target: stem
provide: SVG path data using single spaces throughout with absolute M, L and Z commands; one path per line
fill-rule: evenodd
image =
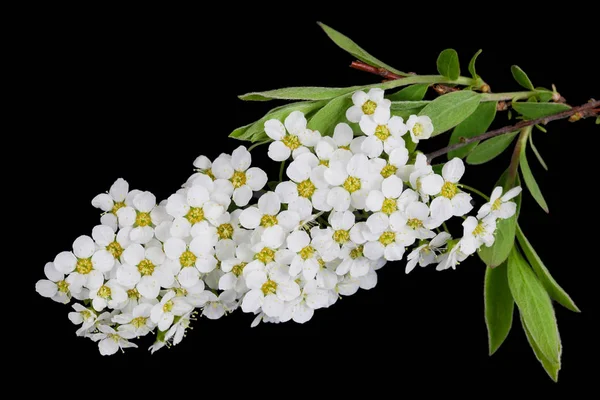
M 265 141 L 256 143 L 249 147 L 248 151 L 250 152 L 251 151 L 255 148 L 264 144 L 271 142 L 271 140 L 267 140 Z
M 520 164 L 521 153 L 525 148 L 528 138 L 532 131 L 532 126 L 527 126 L 522 129 L 513 153 L 509 167 L 508 176 L 506 181 L 504 184 L 504 192 L 514 187 L 515 182 L 518 172 L 518 168 Z
M 477 189 L 467 185 L 463 184 L 458 184 L 457 186 L 463 189 L 465 189 L 478 195 L 488 202 L 490 201 L 490 198 L 486 195 Z
M 283 182 L 283 176 L 286 162 L 284 160 L 281 164 L 279 175 L 279 182 Z
M 525 120 L 513 125 L 494 130 L 469 138 L 461 138 L 461 142 L 453 145 L 448 146 L 434 152 L 430 153 L 427 157 L 429 164 L 435 158 L 448 153 L 452 151 L 463 147 L 471 143 L 488 139 L 505 134 L 520 130 L 524 128 L 539 124 L 546 124 L 552 121 L 568 118 L 574 115 L 584 115 L 591 116 L 596 114 L 593 109 L 600 105 L 600 101 L 592 101 L 585 104 L 553 115 L 532 120 Z

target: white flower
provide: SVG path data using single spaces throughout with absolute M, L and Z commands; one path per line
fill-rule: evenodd
M 167 268 L 162 265 L 165 260 L 165 255 L 160 247 L 149 247 L 145 249 L 140 244 L 133 244 L 124 251 L 123 256 L 125 263 L 120 266 L 117 270 L 117 281 L 125 287 L 130 289 L 135 287 L 142 296 L 149 299 L 155 299 L 158 295 L 161 287 L 168 288 L 173 284 L 174 278 L 172 272 Z
M 241 243 L 236 249 L 236 257 L 221 262 L 221 269 L 225 274 L 219 279 L 219 290 L 234 290 L 238 293 L 245 293 L 247 289 L 244 278 L 242 275 L 245 267 L 254 259 L 254 253 L 247 243 Z
M 436 252 L 440 252 L 440 248 L 444 247 L 451 238 L 450 234 L 446 232 L 441 232 L 429 242 L 421 245 L 412 251 L 407 257 L 407 262 L 405 272 L 407 274 L 411 272 L 418 263 L 422 268 L 435 262 L 437 257 Z
M 254 167 L 250 168 L 252 159 L 250 154 L 244 146 L 239 146 L 230 156 L 223 154 L 216 159 L 212 165 L 212 172 L 216 178 L 228 181 L 233 189 L 233 200 L 237 206 L 242 207 L 247 205 L 252 197 L 253 191 L 258 191 L 262 189 L 267 182 L 267 174 L 259 168 Z
M 326 181 L 333 186 L 338 186 L 331 189 L 327 196 L 327 203 L 336 211 L 343 211 L 348 210 L 351 205 L 355 208 L 364 210 L 366 198 L 370 190 L 378 186 L 382 179 L 381 175 L 375 172 L 370 166 L 368 158 L 363 154 L 355 154 L 347 163 L 341 162 L 331 162 L 324 175 Z
M 104 272 L 110 271 L 114 264 L 114 258 L 109 254 L 103 251 L 99 251 L 96 257 L 96 247 L 94 241 L 88 236 L 80 236 L 73 242 L 73 252 L 63 252 L 57 255 L 54 261 L 54 266 L 57 271 L 66 274 L 70 274 L 66 280 L 69 285 L 70 292 L 74 294 L 81 292 L 83 286 L 89 289 L 94 289 L 100 287 L 104 281 Z
M 289 270 L 289 274 L 293 277 L 295 277 L 302 272 L 305 279 L 309 280 L 314 279 L 320 267 L 318 260 L 319 255 L 315 248 L 311 244 L 311 237 L 303 230 L 298 230 L 290 234 L 286 239 L 288 248 L 296 254 L 291 263 Z
M 291 280 L 289 274 L 282 272 L 278 266 L 267 272 L 259 270 L 251 271 L 246 278 L 246 284 L 250 290 L 244 297 L 242 303 L 242 310 L 245 312 L 255 312 L 262 307 L 262 311 L 269 317 L 278 317 L 284 312 L 284 302 L 293 300 L 299 296 L 301 292 L 298 285 L 295 281 Z
M 138 348 L 136 344 L 132 343 L 127 340 L 133 338 L 129 332 L 118 332 L 108 325 L 99 325 L 98 329 L 100 333 L 93 334 L 90 336 L 93 341 L 98 342 L 99 351 L 101 355 L 113 355 L 120 349 L 122 350 L 126 348 Z
M 225 211 L 223 206 L 210 200 L 210 193 L 204 186 L 194 186 L 181 193 L 177 193 L 170 196 L 167 202 L 166 209 L 167 213 L 175 218 L 170 229 L 170 234 L 175 237 L 183 238 L 189 236 L 191 230 L 194 225 L 205 221 L 209 221 L 216 225 L 218 219 Z
M 150 318 L 150 314 L 154 304 L 146 303 L 141 303 L 133 309 L 131 313 L 125 313 L 117 315 L 112 318 L 112 321 L 119 324 L 118 331 L 121 333 L 126 331 L 126 336 L 139 337 L 146 335 L 156 327 L 156 325 Z
M 93 328 L 98 318 L 97 314 L 94 311 L 87 308 L 78 303 L 74 303 L 72 307 L 76 311 L 68 313 L 68 317 L 71 322 L 76 325 L 82 325 L 76 332 L 77 336 L 83 336 L 92 328 Z
M 390 117 L 390 113 L 391 101 L 384 98 L 385 93 L 382 89 L 374 88 L 367 93 L 363 91 L 358 91 L 353 94 L 352 99 L 354 105 L 347 110 L 346 117 L 350 122 L 359 123 L 364 117 L 372 117 L 377 122 L 385 123 Z
M 190 311 L 184 315 L 174 324 L 171 327 L 166 333 L 163 341 L 156 341 L 149 349 L 152 354 L 163 347 L 169 343 L 173 345 L 178 345 L 182 341 L 185 336 L 186 331 L 190 325 L 191 321 L 196 319 L 192 317 L 197 313 L 194 311 Z
M 353 234 L 352 228 L 355 226 L 355 215 L 348 210 L 343 212 L 332 212 L 329 217 L 329 222 L 331 226 L 325 229 L 311 231 L 319 236 L 313 236 L 313 244 L 322 256 L 325 261 L 331 261 L 338 257 L 341 247 L 342 246 L 351 242 Z M 305 275 L 307 279 L 313 278 Z
M 129 235 L 131 228 L 120 229 L 116 235 L 113 229 L 106 225 L 96 225 L 92 231 L 92 237 L 101 251 L 105 251 L 109 254 L 103 254 L 109 264 L 108 255 L 112 256 L 116 261 L 120 260 L 123 252 L 131 243 Z
M 318 287 L 316 281 L 312 280 L 308 280 L 304 285 L 301 296 L 293 301 L 287 304 L 283 313 L 281 316 L 281 322 L 285 322 L 291 319 L 297 323 L 304 323 L 310 320 L 313 316 L 316 309 L 329 307 L 329 291 Z
M 363 253 L 364 247 L 363 245 L 358 245 L 353 243 L 343 247 L 340 254 L 340 258 L 343 260 L 336 269 L 336 274 L 342 276 L 350 272 L 350 276 L 354 278 L 359 278 L 368 274 L 371 269 L 371 261 L 365 257 Z
M 50 262 L 45 264 L 44 270 L 47 280 L 39 280 L 36 284 L 36 290 L 41 296 L 53 299 L 54 301 L 65 304 L 69 302 L 71 294 L 69 288 L 70 284 L 64 279 L 65 277 L 63 273 L 57 270 L 52 262 Z
M 352 128 L 347 123 L 338 123 L 334 129 L 334 133 L 332 137 L 326 136 L 321 138 L 315 147 L 315 152 L 319 160 L 319 165 L 328 166 L 330 161 L 339 161 L 343 159 L 349 159 L 353 153 L 350 148 L 354 135 Z
M 96 196 L 92 201 L 93 206 L 100 209 L 106 213 L 101 218 L 101 224 L 111 226 L 115 231 L 118 227 L 117 214 L 118 210 L 126 206 L 128 194 L 129 194 L 129 184 L 123 178 L 118 178 L 111 187 L 108 193 L 103 193 Z M 133 191 L 136 194 L 140 191 Z
M 153 306 L 150 316 L 152 322 L 158 325 L 158 329 L 161 331 L 165 331 L 172 325 L 175 316 L 182 316 L 193 310 L 193 307 L 186 301 L 184 297 L 176 297 L 176 293 L 173 291 L 168 291 L 163 297 L 159 303 Z
M 365 205 L 365 210 L 373 212 L 367 220 L 367 224 L 373 233 L 381 233 L 387 226 L 389 216 L 399 210 L 399 198 L 402 194 L 403 184 L 401 179 L 394 175 L 383 180 L 381 190 L 373 190 L 369 192 Z
M 225 315 L 225 313 L 233 311 L 236 307 L 236 292 L 233 290 L 227 290 L 222 292 L 218 296 L 212 292 L 208 291 L 205 291 L 199 296 L 203 299 L 201 304 L 204 308 L 202 314 L 209 319 L 214 320 L 218 319 Z
M 489 215 L 481 220 L 471 216 L 466 219 L 463 223 L 464 232 L 463 237 L 460 242 L 460 250 L 465 254 L 470 255 L 474 253 L 484 244 L 488 247 L 492 246 L 495 240 L 494 234 L 496 229 L 496 217 Z
M 430 206 L 432 215 L 436 220 L 446 221 L 453 216 L 462 216 L 470 212 L 473 208 L 471 201 L 472 199 L 470 195 L 459 190 L 457 185 L 466 170 L 463 162 L 460 158 L 455 158 L 445 164 L 442 170 L 443 184 L 440 191 L 440 195 L 433 200 Z M 423 184 L 427 185 L 428 180 L 433 176 L 437 177 L 437 175 L 431 175 L 422 180 Z
M 293 111 L 285 120 L 285 126 L 278 120 L 272 119 L 265 122 L 265 133 L 275 141 L 270 144 L 268 152 L 268 156 L 275 161 L 286 161 L 292 154 L 294 159 L 301 154 L 309 151 L 306 147 L 312 147 L 317 144 L 321 136 L 319 132 L 307 129 L 307 121 L 303 113 L 298 111 Z
M 141 244 L 148 243 L 154 236 L 154 227 L 165 219 L 165 210 L 161 207 L 157 207 L 156 202 L 156 198 L 151 192 L 141 192 L 133 198 L 132 206 L 126 206 L 117 210 L 117 216 L 119 220 L 119 225 L 123 228 L 131 227 L 130 236 L 131 241 Z
M 496 187 L 492 193 L 490 201 L 482 206 L 477 215 L 477 219 L 481 219 L 491 214 L 494 218 L 506 219 L 511 218 L 516 212 L 517 208 L 516 203 L 510 201 L 521 193 L 522 189 L 521 187 L 516 187 L 508 191 L 506 194 L 502 195 L 503 191 L 503 187 Z
M 379 157 L 383 151 L 389 155 L 395 148 L 405 148 L 405 143 L 401 136 L 408 132 L 402 117 L 395 116 L 385 121 L 376 122 L 373 118 L 367 117 L 363 117 L 360 122 L 361 129 L 367 137 L 362 144 L 361 149 L 371 158 Z
M 404 181 L 409 181 L 408 176 L 404 180 L 404 176 L 408 166 L 406 165 L 409 159 L 409 151 L 404 147 L 394 148 L 390 154 L 387 161 L 380 158 L 375 158 L 371 160 L 372 168 L 385 179 L 395 175 L 399 177 Z M 410 168 L 411 173 L 414 168 L 415 167 L 411 165 Z
M 200 283 L 200 272 L 211 272 L 216 266 L 217 262 L 214 256 L 214 252 L 213 243 L 205 241 L 202 237 L 191 240 L 189 245 L 183 240 L 179 238 L 171 238 L 166 241 L 164 245 L 164 249 L 166 256 L 173 262 L 170 264 L 172 272 L 177 274 L 177 278 L 182 287 L 189 288 L 194 286 Z
M 409 181 L 413 189 L 415 189 L 420 195 L 424 202 L 429 202 L 429 196 L 438 195 L 441 191 L 442 187 L 444 184 L 444 179 L 440 176 L 434 173 L 432 167 L 427 163 L 427 159 L 425 155 L 419 152 L 414 165 L 414 168 L 409 177 Z
M 411 115 L 407 121 L 406 126 L 409 132 L 414 143 L 417 143 L 421 140 L 429 139 L 433 133 L 434 129 L 431 119 L 427 116 L 421 116 Z
M 114 309 L 119 308 L 120 305 L 127 300 L 128 296 L 124 288 L 118 284 L 116 280 L 110 280 L 103 285 L 96 289 L 90 289 L 89 297 L 92 301 L 93 308 L 97 311 L 101 311 L 108 306 L 109 308 Z
M 438 257 L 437 262 L 439 263 L 435 270 L 439 271 L 450 269 L 448 268 L 456 269 L 456 266 L 466 259 L 469 256 L 461 251 L 462 245 L 462 240 L 457 242 L 453 246 L 449 244 L 450 249 L 443 254 Z
M 275 191 L 280 197 L 283 203 L 290 204 L 290 209 L 312 210 L 313 206 L 317 209 L 323 211 L 328 211 L 332 209 L 326 202 L 329 186 L 324 177 L 327 167 L 319 164 L 319 161 L 315 155 L 311 153 L 305 153 L 296 158 L 288 167 L 286 172 L 291 181 L 282 182 L 277 186 Z

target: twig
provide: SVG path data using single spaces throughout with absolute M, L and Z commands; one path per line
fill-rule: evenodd
M 516 131 L 526 127 L 541 124 L 546 124 L 552 121 L 568 118 L 574 115 L 589 117 L 597 114 L 595 107 L 600 106 L 600 101 L 592 101 L 585 104 L 553 115 L 532 120 L 524 120 L 514 125 L 508 126 L 487 132 L 477 136 L 469 138 L 461 138 L 460 143 L 448 146 L 434 152 L 428 154 L 427 158 L 429 162 L 438 157 L 465 146 L 471 143 L 488 139 L 498 136 Z

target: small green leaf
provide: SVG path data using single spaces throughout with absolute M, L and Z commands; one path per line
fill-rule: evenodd
M 527 75 L 521 68 L 516 65 L 511 66 L 511 71 L 514 78 L 521 86 L 529 90 L 534 90 L 534 87 L 531 81 Z
M 527 119 L 534 119 L 541 118 L 553 115 L 570 109 L 571 107 L 567 105 L 559 103 L 536 103 L 526 102 L 512 102 L 512 108 L 516 111 L 522 115 Z
M 537 158 L 540 163 L 545 170 L 548 171 L 548 167 L 538 150 L 535 146 L 533 142 L 533 131 L 529 136 L 529 142 L 530 146 Z
M 391 102 L 400 101 L 419 101 L 423 100 L 430 85 L 426 84 L 416 84 L 404 88 L 401 90 L 387 97 Z
M 536 96 L 536 97 L 539 101 L 543 103 L 548 102 L 553 98 L 554 93 L 553 91 L 546 88 L 540 87 L 539 87 L 535 89 L 537 91 Z
M 452 80 L 456 80 L 460 75 L 460 67 L 459 60 L 457 52 L 453 49 L 447 49 L 442 51 L 438 57 L 437 62 L 437 68 L 439 73 L 444 76 Z
M 238 128 L 233 131 L 229 136 L 229 137 L 239 139 L 244 137 L 245 133 L 253 124 L 252 123 Z M 245 139 L 240 139 L 243 140 Z
M 293 87 L 260 92 L 253 92 L 238 96 L 241 100 L 250 101 L 268 101 L 276 99 L 281 100 L 329 100 L 354 91 L 362 89 L 364 86 L 353 86 L 355 87 L 340 88 L 318 87 Z
M 506 262 L 495 268 L 486 268 L 484 284 L 484 295 L 485 319 L 488 332 L 489 346 L 489 355 L 494 354 L 505 340 L 512 326 L 514 307 L 514 301 L 508 285 L 507 272 L 507 267 Z
M 433 136 L 447 131 L 458 125 L 472 114 L 477 108 L 481 100 L 481 95 L 472 91 L 465 90 L 449 93 L 439 97 L 427 105 L 418 115 L 426 115 L 431 118 L 434 128 Z
M 508 281 L 511 292 L 533 341 L 538 347 L 541 353 L 552 363 L 560 363 L 560 340 L 555 316 L 550 297 L 528 264 L 523 258 L 517 249 L 513 248 L 508 259 Z
M 513 132 L 511 133 L 505 134 L 485 141 L 481 143 L 471 152 L 467 158 L 467 163 L 473 165 L 479 165 L 490 161 L 500 155 L 513 141 L 519 132 Z
M 508 257 L 511 251 L 514 246 L 516 226 L 520 210 L 522 196 L 520 195 L 514 199 L 517 205 L 517 212 L 513 217 L 498 221 L 495 236 L 494 244 L 490 247 L 482 247 L 478 254 L 481 260 L 489 267 L 496 267 L 502 264 Z M 503 186 L 508 177 L 508 169 L 500 178 L 494 187 Z M 517 175 L 515 185 L 519 187 L 521 183 Z
M 318 24 L 335 44 L 358 59 L 372 66 L 383 68 L 396 74 L 406 76 L 407 74 L 396 69 L 386 64 L 369 54 L 352 40 L 346 36 L 339 32 L 324 24 L 319 22 Z
M 482 49 L 480 49 L 472 58 L 469 63 L 468 68 L 469 71 L 471 75 L 474 79 L 478 79 L 479 77 L 476 72 L 475 64 L 478 57 L 482 52 Z
M 451 145 L 459 143 L 461 137 L 470 138 L 485 133 L 488 129 L 495 118 L 496 114 L 497 102 L 484 102 L 479 105 L 475 112 L 457 126 L 452 133 L 449 144 Z M 448 155 L 449 160 L 456 157 L 463 158 L 467 156 L 477 145 L 480 142 L 475 142 L 466 146 L 450 152 Z
M 558 382 L 558 373 L 561 367 L 561 363 L 555 363 L 548 360 L 535 342 L 531 334 L 528 329 L 522 316 L 521 316 L 520 320 L 528 341 L 536 357 L 540 362 L 545 370 L 554 382 Z M 562 350 L 562 346 L 559 341 L 559 357 Z
M 335 127 L 340 120 L 346 121 L 345 118 L 345 112 L 352 104 L 351 95 L 345 95 L 334 99 L 321 109 L 309 120 L 308 127 L 309 129 L 319 131 L 324 136 L 332 136 Z
M 394 111 L 398 111 L 409 110 L 418 108 L 422 108 L 430 104 L 432 102 L 430 101 L 395 101 L 391 103 L 391 110 Z
M 522 249 L 525 256 L 531 265 L 540 281 L 552 299 L 553 299 L 568 309 L 575 312 L 580 312 L 579 308 L 578 308 L 568 294 L 558 284 L 554 279 L 531 244 L 528 240 L 519 226 L 517 226 L 517 239 Z
M 523 148 L 520 155 L 520 168 L 526 185 L 529 191 L 536 201 L 545 212 L 549 214 L 549 209 L 547 204 L 536 181 L 530 168 L 528 162 L 526 152 L 526 148 Z

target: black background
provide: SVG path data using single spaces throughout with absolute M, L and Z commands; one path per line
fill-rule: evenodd
M 593 34 L 592 21 L 579 16 L 575 25 L 565 25 L 556 18 L 534 18 L 513 11 L 497 22 L 474 10 L 429 15 L 427 10 L 382 9 L 373 16 L 367 13 L 352 18 L 314 13 L 302 21 L 291 20 L 292 11 L 282 11 L 273 18 L 258 19 L 250 15 L 233 22 L 226 13 L 155 13 L 83 12 L 73 19 L 59 10 L 37 13 L 24 30 L 27 42 L 18 61 L 27 75 L 22 84 L 28 115 L 22 122 L 23 139 L 28 140 L 25 160 L 36 172 L 24 174 L 22 184 L 35 186 L 36 196 L 26 196 L 31 218 L 38 220 L 40 203 L 50 217 L 34 250 L 27 254 L 27 282 L 23 289 L 37 320 L 28 349 L 39 364 L 52 365 L 55 372 L 78 365 L 129 371 L 181 366 L 192 361 L 199 376 L 238 377 L 244 372 L 261 374 L 261 367 L 287 374 L 289 379 L 328 381 L 328 374 L 337 374 L 358 387 L 374 383 L 393 386 L 420 379 L 432 384 L 448 377 L 461 387 L 503 384 L 548 387 L 553 385 L 535 358 L 516 318 L 512 333 L 496 355 L 489 358 L 483 312 L 483 265 L 475 256 L 453 271 L 437 272 L 432 268 L 418 268 L 406 277 L 403 262 L 389 264 L 380 271 L 378 287 L 343 299 L 329 309 L 319 310 L 308 324 L 263 325 L 250 330 L 251 316 L 239 312 L 218 321 L 198 320 L 181 345 L 150 356 L 146 349 L 150 342 L 142 339 L 140 349 L 102 359 L 94 342 L 75 337 L 75 328 L 67 318 L 68 307 L 40 297 L 33 290 L 35 282 L 43 277 L 43 266 L 81 234 L 90 234 L 100 215 L 89 202 L 121 176 L 134 188 L 153 191 L 160 200 L 169 196 L 192 174 L 192 160 L 201 153 L 213 159 L 222 152 L 230 152 L 241 143 L 226 137 L 235 128 L 259 119 L 275 103 L 244 103 L 235 96 L 250 91 L 302 85 L 341 86 L 376 83 L 379 78 L 347 68 L 353 58 L 331 43 L 315 23 L 319 19 L 353 38 L 375 56 L 402 70 L 432 75 L 438 52 L 450 46 L 458 50 L 465 75 L 467 61 L 480 48 L 484 48 L 476 69 L 496 92 L 521 90 L 510 76 L 510 65 L 519 63 L 538 87 L 554 84 L 573 106 L 600 95 L 593 47 L 588 37 Z M 598 336 L 592 326 L 598 311 L 590 269 L 595 268 L 594 243 L 577 236 L 587 214 L 583 196 L 572 194 L 571 175 L 586 175 L 586 159 L 575 154 L 569 140 L 599 134 L 591 119 L 574 125 L 563 121 L 551 124 L 548 135 L 536 131 L 535 140 L 551 169 L 546 173 L 532 156 L 530 162 L 551 209 L 549 217 L 526 194 L 520 224 L 558 282 L 570 293 L 584 313 L 578 315 L 556 306 L 564 351 L 559 387 L 588 382 L 594 368 L 588 348 Z M 464 182 L 488 192 L 509 162 L 508 153 L 486 166 L 468 168 Z M 267 162 L 265 146 L 252 152 L 254 162 L 265 167 L 272 178 L 279 168 Z M 427 143 L 430 149 L 444 146 L 445 137 Z M 497 117 L 498 126 L 508 123 L 505 112 Z

